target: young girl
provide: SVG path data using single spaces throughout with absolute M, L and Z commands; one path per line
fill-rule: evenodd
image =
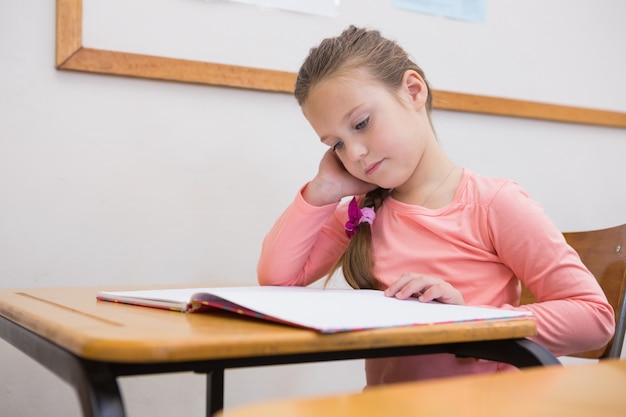
M 533 339 L 559 357 L 604 346 L 614 334 L 614 314 L 594 276 L 588 271 L 540 206 L 511 180 L 484 177 L 454 164 L 440 148 L 430 118 L 433 97 L 423 72 L 396 43 L 382 37 L 378 31 L 350 27 L 337 37 L 326 39 L 309 53 L 299 72 L 294 92 L 306 118 L 328 150 L 322 157 L 317 174 L 302 189 L 265 238 L 258 267 L 259 284 L 306 286 L 340 268 L 349 284 L 355 288 L 374 288 L 384 290 L 387 296 L 402 299 L 416 296 L 419 300 L 533 311 L 539 334 Z M 442 354 L 366 360 L 367 385 L 502 370 L 509 365 Z M 538 299 L 536 304 L 519 306 L 521 280 Z M 342 198 L 356 196 L 349 204 L 341 203 Z

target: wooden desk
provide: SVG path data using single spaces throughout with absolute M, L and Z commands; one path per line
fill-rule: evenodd
M 460 416 L 469 417 L 528 417 L 532 416 L 551 417 L 587 417 L 591 416 L 614 417 L 626 417 L 626 361 L 606 360 L 600 363 L 562 367 L 540 368 L 518 372 L 449 378 L 440 380 L 400 384 L 366 390 L 362 393 L 299 400 L 279 401 L 237 408 L 218 413 L 218 417 L 348 417 L 415 417 L 419 416 L 438 417 Z
M 310 331 L 249 319 L 229 313 L 189 314 L 96 301 L 96 292 L 112 288 L 50 288 L 48 289 L 0 290 L 0 336 L 76 388 L 85 416 L 124 416 L 124 411 L 117 380 L 121 376 L 170 372 L 192 371 L 207 374 L 207 416 L 223 407 L 224 370 L 228 368 L 362 358 L 438 353 L 444 352 L 505 362 L 521 367 L 558 364 L 558 360 L 547 350 L 524 338 L 535 334 L 536 330 L 533 320 L 523 319 L 383 329 L 323 335 Z

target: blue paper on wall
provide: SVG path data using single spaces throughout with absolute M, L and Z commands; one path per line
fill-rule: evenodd
M 486 0 L 393 0 L 393 6 L 398 8 L 415 12 L 427 14 L 476 23 L 486 23 Z

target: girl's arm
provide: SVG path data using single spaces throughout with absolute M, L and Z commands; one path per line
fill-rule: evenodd
M 582 263 L 577 253 L 567 243 L 562 234 L 547 216 L 541 207 L 516 186 L 510 183 L 500 190 L 490 206 L 488 217 L 494 246 L 500 258 L 516 275 L 537 299 L 537 303 L 521 306 L 502 306 L 506 308 L 532 311 L 536 319 L 538 335 L 533 339 L 558 356 L 577 353 L 602 347 L 609 341 L 614 332 L 615 324 L 613 311 L 596 279 Z
M 265 238 L 263 242 L 260 258 L 257 269 L 258 281 L 261 285 L 281 285 L 306 286 L 326 275 L 345 249 L 349 239 L 345 234 L 343 224 L 337 212 L 339 203 L 328 204 L 320 207 L 314 206 L 306 202 L 302 195 L 303 188 L 292 203 L 279 218 Z

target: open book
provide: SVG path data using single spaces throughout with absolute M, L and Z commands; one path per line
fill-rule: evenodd
M 513 311 L 500 309 L 451 305 L 434 302 L 424 303 L 415 299 L 401 300 L 386 296 L 380 290 L 329 289 L 297 287 L 252 286 L 254 287 L 231 287 L 164 289 L 136 291 L 101 292 L 96 295 L 99 300 L 188 312 L 198 312 L 217 308 L 261 319 L 314 330 L 324 333 L 407 326 L 483 320 L 511 319 L 531 316 L 531 312 Z

